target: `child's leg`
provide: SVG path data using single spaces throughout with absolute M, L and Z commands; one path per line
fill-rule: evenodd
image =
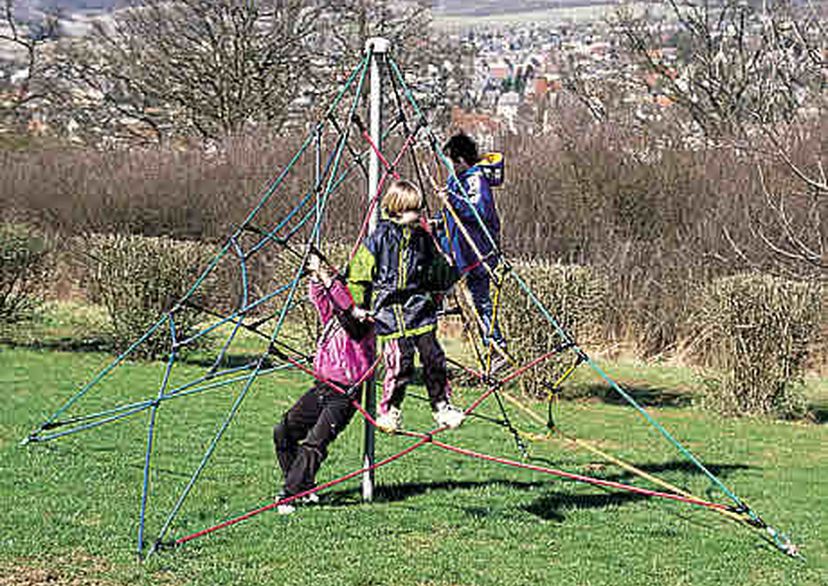
M 385 376 L 383 384 L 383 391 L 378 411 L 381 416 L 388 412 L 389 407 L 393 406 L 399 408 L 403 401 L 406 387 L 412 380 L 414 372 L 414 345 L 410 338 L 399 338 L 386 341 L 383 348 L 383 356 L 385 368 Z
M 428 392 L 432 408 L 435 409 L 439 403 L 449 402 L 451 393 L 450 385 L 448 381 L 445 354 L 437 339 L 435 331 L 431 331 L 414 338 L 423 369 L 424 382 Z
M 321 408 L 318 418 L 299 447 L 297 455 L 286 477 L 285 490 L 288 494 L 295 494 L 314 488 L 316 474 L 327 455 L 327 447 L 347 426 L 355 412 L 352 400 L 359 400 L 359 389 L 345 396 L 331 389 L 324 389 L 319 392 Z
M 480 266 L 469 272 L 466 279 L 466 283 L 477 311 L 483 323 L 484 329 L 484 341 L 487 345 L 490 340 L 494 340 L 498 345 L 503 345 L 504 340 L 499 328 L 497 321 L 493 323 L 493 306 L 490 293 L 490 277 L 485 267 Z
M 322 406 L 318 396 L 318 386 L 317 384 L 301 397 L 284 415 L 282 421 L 273 428 L 273 438 L 276 455 L 281 469 L 285 478 L 291 468 L 297 455 L 299 442 L 304 439 L 317 420 Z

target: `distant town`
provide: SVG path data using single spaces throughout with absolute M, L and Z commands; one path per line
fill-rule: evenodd
M 581 0 L 507 3 L 442 0 L 432 5 L 431 22 L 436 35 L 459 50 L 440 56 L 413 73 L 412 85 L 423 95 L 439 93 L 452 124 L 473 131 L 487 140 L 499 133 L 537 134 L 549 131 L 553 107 L 563 92 L 580 92 L 598 115 L 605 106 L 599 91 L 591 95 L 587 88 L 612 88 L 613 99 L 619 101 L 643 121 L 657 119 L 674 104 L 669 91 L 665 91 L 665 78 L 675 87 L 682 87 L 685 70 L 678 25 L 662 19 L 656 37 L 662 44 L 652 48 L 651 58 L 659 64 L 660 76 L 624 57 L 621 34 L 612 23 L 619 4 L 599 4 Z M 62 2 L 41 0 L 20 7 L 21 18 L 32 18 L 38 11 L 59 9 L 60 36 L 80 36 L 89 31 L 95 18 L 108 18 L 107 14 L 121 4 L 116 0 Z M 26 91 L 30 73 L 18 48 L 9 43 L 0 43 L 0 105 L 8 105 Z M 310 107 L 326 100 L 309 84 L 292 103 L 289 125 L 301 125 Z M 44 132 L 55 123 L 38 110 L 35 101 L 25 107 L 31 110 L 30 132 Z M 62 131 L 72 137 L 79 123 L 70 117 L 61 121 Z M 312 67 L 324 70 L 336 68 L 330 60 L 315 59 Z M 762 29 L 759 21 L 749 23 L 758 36 Z M 95 97 L 79 93 L 78 99 L 83 102 Z

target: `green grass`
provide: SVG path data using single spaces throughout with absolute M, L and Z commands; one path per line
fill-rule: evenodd
M 0 583 L 213 584 L 579 584 L 824 584 L 828 565 L 828 434 L 824 425 L 721 419 L 688 408 L 660 407 L 651 411 L 771 523 L 790 532 L 803 547 L 808 563 L 792 561 L 770 549 L 751 533 L 706 510 L 615 492 L 453 455 L 428 445 L 379 471 L 376 503 L 362 504 L 356 480 L 329 490 L 327 504 L 286 517 L 266 513 L 138 564 L 134 558 L 147 414 L 45 444 L 20 447 L 17 443 L 107 361 L 100 353 L 1 348 L 0 379 L 4 384 L 5 402 L 0 423 L 0 487 L 4 509 L 0 533 Z M 271 444 L 271 425 L 308 384 L 304 378 L 280 375 L 257 382 L 172 528 L 172 537 L 182 536 L 269 502 L 278 486 Z M 153 537 L 240 387 L 235 387 L 165 403 L 160 410 L 147 533 Z M 563 402 L 556 419 L 567 430 L 702 494 L 708 484 L 647 428 L 631 409 L 602 402 Z M 78 413 L 106 406 L 119 399 L 147 397 L 160 381 L 161 364 L 126 364 L 102 387 L 76 404 Z M 535 444 L 531 453 L 538 463 L 626 482 L 639 482 L 615 469 L 556 444 Z M 447 442 L 519 460 L 509 434 L 488 423 L 472 419 L 459 430 L 446 435 Z M 359 467 L 363 425 L 356 420 L 335 444 L 321 472 L 321 482 Z M 662 366 L 642 371 L 633 363 L 619 364 L 620 379 L 647 389 L 693 388 L 685 373 Z M 407 427 L 425 429 L 430 421 L 427 406 L 411 397 L 404 405 Z M 384 435 L 379 437 L 378 457 L 399 451 L 412 440 Z M 184 380 L 198 372 L 196 365 L 181 363 L 174 372 L 174 380 Z M 460 404 L 473 400 L 479 389 L 458 389 Z

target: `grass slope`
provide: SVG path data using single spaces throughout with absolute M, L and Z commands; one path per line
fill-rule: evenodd
M 329 490 L 326 504 L 285 518 L 270 512 L 137 564 L 134 550 L 148 414 L 41 445 L 19 447 L 17 442 L 76 390 L 107 359 L 103 354 L 0 348 L 0 371 L 6 399 L 0 423 L 0 494 L 5 507 L 0 532 L 0 584 L 224 584 L 548 584 L 823 584 L 828 567 L 828 485 L 828 437 L 825 426 L 719 419 L 685 408 L 656 408 L 653 413 L 770 522 L 792 532 L 809 559 L 805 564 L 785 559 L 744 530 L 707 511 L 593 487 L 457 456 L 428 445 L 379 471 L 376 503 L 362 504 L 356 480 Z M 281 375 L 258 381 L 172 527 L 171 537 L 182 536 L 269 502 L 277 487 L 270 433 L 279 413 L 308 385 L 304 378 Z M 163 404 L 159 414 L 147 531 L 154 537 L 239 389 L 235 387 Z M 609 403 L 561 403 L 557 418 L 565 428 L 657 474 L 702 494 L 707 484 L 645 426 L 633 410 Z M 147 397 L 160 380 L 161 364 L 129 364 L 106 385 L 77 403 L 77 414 L 112 405 L 116 397 Z M 639 482 L 609 466 L 555 443 L 532 446 L 535 462 L 625 482 Z M 510 437 L 496 426 L 474 419 L 443 439 L 472 449 L 519 459 Z M 359 467 L 362 424 L 356 421 L 335 444 L 319 478 L 321 482 Z M 426 405 L 410 397 L 404 408 L 408 427 L 423 429 L 430 424 Z M 378 457 L 400 451 L 412 440 L 381 435 Z M 181 381 L 194 374 L 194 365 L 180 364 L 173 375 Z M 458 402 L 468 404 L 479 390 L 462 388 Z

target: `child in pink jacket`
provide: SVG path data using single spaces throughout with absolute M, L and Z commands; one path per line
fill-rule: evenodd
M 314 361 L 316 384 L 299 399 L 284 415 L 281 422 L 273 428 L 273 436 L 276 455 L 284 477 L 284 487 L 279 496 L 279 500 L 314 488 L 316 474 L 327 455 L 327 447 L 348 424 L 355 412 L 354 402 L 360 401 L 362 384 L 373 364 L 375 349 L 375 338 L 372 326 L 365 318 L 365 313 L 355 307 L 348 289 L 340 279 L 331 277 L 317 255 L 310 254 L 308 264 L 310 298 L 317 310 L 323 327 Z M 278 506 L 279 513 L 290 513 L 295 509 L 291 503 Z M 326 381 L 347 392 L 341 392 L 328 385 Z

